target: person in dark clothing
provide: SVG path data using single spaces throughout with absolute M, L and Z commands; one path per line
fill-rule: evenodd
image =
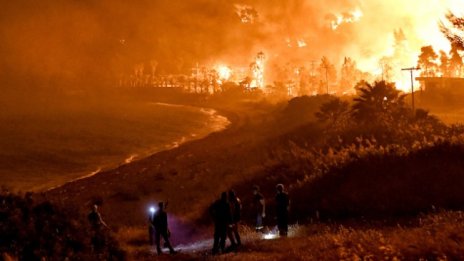
M 254 185 L 253 190 L 253 206 L 255 213 L 256 220 L 256 224 L 255 227 L 257 232 L 262 231 L 263 227 L 263 218 L 265 218 L 265 201 L 264 197 L 259 191 L 259 186 Z
M 225 244 L 227 233 L 227 228 L 231 221 L 230 207 L 227 198 L 227 192 L 223 192 L 220 199 L 214 202 L 210 208 L 210 213 L 213 218 L 214 222 L 214 240 L 212 252 L 213 255 L 218 254 L 219 250 L 224 253 L 225 248 Z
M 231 213 L 231 223 L 229 224 L 228 235 L 232 245 L 232 248 L 234 248 L 241 245 L 241 239 L 238 230 L 238 224 L 241 218 L 241 209 L 242 207 L 240 199 L 237 197 L 235 191 L 231 190 L 229 192 L 229 202 Z
M 289 210 L 290 202 L 288 194 L 284 191 L 284 187 L 281 183 L 276 186 L 277 191 L 276 198 L 275 197 L 276 203 L 276 210 L 277 224 L 279 232 L 279 235 L 283 236 L 287 236 L 288 230 L 288 214 Z
M 104 222 L 98 210 L 98 205 L 94 204 L 92 207 L 92 209 L 88 216 L 88 219 L 91 225 L 92 229 L 100 229 L 103 227 L 104 227 L 108 228 L 107 224 Z
M 162 236 L 164 238 L 165 244 L 169 249 L 171 254 L 175 254 L 176 252 L 171 245 L 170 241 L 169 240 L 169 232 L 168 225 L 167 214 L 164 209 L 164 204 L 163 202 L 159 202 L 158 206 L 158 210 L 154 213 L 152 223 L 154 230 L 155 238 L 155 242 L 157 250 L 158 255 L 162 254 L 162 249 L 161 251 L 160 242 Z
M 91 235 L 92 251 L 98 252 L 104 247 L 105 243 L 105 235 L 103 232 L 103 228 L 108 228 L 107 224 L 104 222 L 98 210 L 98 205 L 94 204 L 91 211 L 88 215 L 88 219 L 91 227 Z

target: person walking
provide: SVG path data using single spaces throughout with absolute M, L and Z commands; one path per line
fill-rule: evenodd
M 287 236 L 288 232 L 288 215 L 290 204 L 289 196 L 288 196 L 287 192 L 284 191 L 284 185 L 279 183 L 276 187 L 277 191 L 276 198 L 275 196 L 276 206 L 276 210 L 277 224 L 280 236 Z
M 161 237 L 163 237 L 165 244 L 166 247 L 169 248 L 170 254 L 175 254 L 176 252 L 173 248 L 169 240 L 170 233 L 168 227 L 167 213 L 165 211 L 163 202 L 159 202 L 158 205 L 158 210 L 154 213 L 152 223 L 154 230 L 155 238 L 155 242 L 158 255 L 162 254 L 162 249 L 161 251 L 160 243 Z
M 220 199 L 214 202 L 210 208 L 210 213 L 213 218 L 214 222 L 214 239 L 212 251 L 212 254 L 215 255 L 220 251 L 223 253 L 225 250 L 225 244 L 227 233 L 227 228 L 231 221 L 230 207 L 227 198 L 227 192 L 222 192 Z
M 265 201 L 264 196 L 260 193 L 260 189 L 259 186 L 255 185 L 254 187 L 253 185 L 253 207 L 255 212 L 256 222 L 255 228 L 257 232 L 259 232 L 263 230 L 263 218 L 265 218 Z

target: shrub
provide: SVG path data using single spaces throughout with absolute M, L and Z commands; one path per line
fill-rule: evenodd
M 464 155 L 464 145 L 458 144 L 443 143 L 438 145 L 417 150 L 411 152 L 388 150 L 383 153 L 370 154 L 337 167 L 333 167 L 325 174 L 303 183 L 292 191 L 296 211 L 306 217 L 313 216 L 316 210 L 326 217 L 336 217 L 340 218 L 358 216 L 385 217 L 400 215 L 416 214 L 422 211 L 430 210 L 432 206 L 450 209 L 464 209 L 464 195 L 461 190 L 464 185 L 464 164 L 461 159 Z
M 76 259 L 91 260 L 105 259 L 110 260 L 119 260 L 124 258 L 124 254 L 108 231 L 102 231 L 97 235 L 103 242 L 99 249 L 92 248 L 91 239 L 92 236 L 90 227 L 86 219 L 86 215 L 83 215 L 70 208 L 59 207 L 45 200 L 35 202 L 31 194 L 26 194 L 25 197 L 8 193 L 7 191 L 3 191 L 0 195 L 0 253 L 5 253 L 20 260 L 40 260 L 44 258 L 54 260 Z

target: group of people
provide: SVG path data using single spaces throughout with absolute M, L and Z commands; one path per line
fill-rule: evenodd
M 241 209 L 242 207 L 240 199 L 238 198 L 233 190 L 226 192 L 222 192 L 221 197 L 211 205 L 210 209 L 210 213 L 214 221 L 214 237 L 212 253 L 213 255 L 218 253 L 219 251 L 223 252 L 226 251 L 225 247 L 226 237 L 228 237 L 231 243 L 230 250 L 234 250 L 241 245 L 241 241 L 240 236 L 238 230 L 238 224 L 241 218 Z
M 222 192 L 220 198 L 210 206 L 209 210 L 214 222 L 214 236 L 212 254 L 223 253 L 227 251 L 235 251 L 241 244 L 241 239 L 238 226 L 242 216 L 242 203 L 235 191 L 231 190 L 227 192 Z M 160 245 L 161 237 L 164 241 L 164 247 L 169 249 L 171 255 L 176 253 L 170 242 L 170 233 L 168 226 L 167 214 L 165 210 L 167 204 L 163 202 L 159 202 L 157 211 L 151 210 L 148 220 L 149 225 L 148 229 L 150 245 L 156 244 L 156 249 L 158 254 L 162 254 L 161 243 Z M 288 214 L 290 206 L 290 202 L 289 197 L 282 184 L 278 184 L 276 187 L 277 192 L 275 198 L 275 211 L 278 231 L 280 236 L 286 236 L 288 232 Z M 266 216 L 266 207 L 265 198 L 260 192 L 259 186 L 253 186 L 253 205 L 252 209 L 256 218 L 255 223 L 256 232 L 262 232 L 264 228 L 263 224 L 263 220 Z M 105 225 L 96 209 L 95 209 L 92 215 L 88 216 L 92 223 Z M 230 246 L 226 249 L 226 243 L 227 237 L 230 241 Z
M 234 191 L 232 189 L 231 191 L 222 193 L 220 198 L 211 205 L 210 210 L 211 215 L 214 221 L 214 237 L 212 253 L 213 255 L 219 253 L 219 251 L 224 252 L 228 250 L 234 250 L 241 245 L 240 236 L 238 230 L 238 224 L 241 219 L 241 213 L 242 207 L 241 202 Z M 280 236 L 286 236 L 288 233 L 288 215 L 290 204 L 289 197 L 282 184 L 278 184 L 276 187 L 277 193 L 275 198 L 277 226 Z M 259 186 L 253 186 L 253 209 L 256 219 L 256 225 L 255 227 L 257 232 L 262 232 L 264 227 L 263 224 L 263 220 L 266 216 L 266 209 L 265 198 L 260 192 Z M 228 249 L 225 248 L 226 238 L 229 238 L 231 244 Z
M 290 207 L 290 202 L 288 194 L 284 189 L 284 185 L 279 183 L 276 187 L 277 192 L 275 198 L 277 227 L 279 232 L 279 236 L 286 236 L 288 233 L 288 214 Z M 257 232 L 262 231 L 264 227 L 263 224 L 263 220 L 266 216 L 266 211 L 265 198 L 260 192 L 259 186 L 253 186 L 253 202 L 255 213 L 256 221 L 256 225 L 255 227 Z

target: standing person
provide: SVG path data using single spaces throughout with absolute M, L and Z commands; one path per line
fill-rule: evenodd
M 283 236 L 287 236 L 288 230 L 288 214 L 289 210 L 290 202 L 288 194 L 284 191 L 284 185 L 279 183 L 276 187 L 277 191 L 276 198 L 275 197 L 276 203 L 276 212 L 277 222 L 279 233 L 279 235 Z
M 257 232 L 262 231 L 263 227 L 263 218 L 265 218 L 265 200 L 263 196 L 260 192 L 260 190 L 259 186 L 255 185 L 253 188 L 253 206 L 255 213 L 256 220 L 256 224 L 255 228 Z
M 160 245 L 161 236 L 162 237 L 163 237 L 165 244 L 169 249 L 170 250 L 170 254 L 175 254 L 176 252 L 172 247 L 170 242 L 169 239 L 169 231 L 168 227 L 167 214 L 164 209 L 164 203 L 159 201 L 158 205 L 159 209 L 157 210 L 153 216 L 153 218 L 152 223 L 154 228 L 155 234 L 155 242 L 157 250 L 159 256 L 162 252 Z
M 240 199 L 237 197 L 235 191 L 231 190 L 229 192 L 229 203 L 231 211 L 231 224 L 229 225 L 228 236 L 231 242 L 232 246 L 232 248 L 234 248 L 241 245 L 241 239 L 238 230 L 238 224 L 241 219 L 241 211 L 242 207 Z
M 96 204 L 95 203 L 92 207 L 91 211 L 88 216 L 88 219 L 91 225 L 92 229 L 96 230 L 96 229 L 100 230 L 103 226 L 104 227 L 108 228 L 107 224 L 104 222 L 98 210 L 98 205 Z
M 212 252 L 213 255 L 217 254 L 221 249 L 221 253 L 225 251 L 225 244 L 227 233 L 227 228 L 231 221 L 230 207 L 227 198 L 227 192 L 222 192 L 220 199 L 214 202 L 210 208 L 210 212 L 213 218 L 214 222 L 214 240 Z
M 98 210 L 98 204 L 93 204 L 92 207 L 91 211 L 88 215 L 88 219 L 91 227 L 91 235 L 92 250 L 98 252 L 103 249 L 103 248 L 105 244 L 105 236 L 103 232 L 103 228 L 108 228 L 107 224 L 104 222 Z

